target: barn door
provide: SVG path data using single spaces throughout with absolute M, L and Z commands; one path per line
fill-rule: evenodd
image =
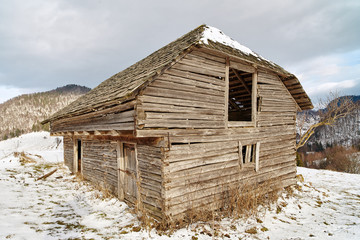
M 118 159 L 119 175 L 119 198 L 128 200 L 129 202 L 136 203 L 137 195 L 137 166 L 136 155 L 135 144 L 127 143 L 122 143 L 120 148 L 121 154 L 120 158 Z
M 136 183 L 137 177 L 137 170 L 135 152 L 135 145 L 133 144 L 124 143 L 123 149 L 124 153 L 125 173 L 126 171 L 125 180 L 125 197 L 127 197 L 130 201 L 134 203 L 136 202 L 137 192 L 137 187 Z
M 82 174 L 82 168 L 83 170 L 82 162 L 83 148 L 82 144 L 82 140 L 80 139 L 74 139 L 74 151 L 73 168 L 73 173 L 78 173 Z

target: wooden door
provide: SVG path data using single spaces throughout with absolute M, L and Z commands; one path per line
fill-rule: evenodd
M 135 203 L 137 198 L 137 166 L 136 159 L 135 144 L 125 143 L 123 145 L 123 156 L 125 172 L 123 190 L 124 188 L 124 198 L 133 203 Z

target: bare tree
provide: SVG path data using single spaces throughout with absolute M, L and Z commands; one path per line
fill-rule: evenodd
M 327 125 L 330 126 L 335 124 L 338 119 L 343 118 L 349 115 L 354 113 L 359 108 L 359 104 L 355 103 L 350 97 L 339 97 L 339 94 L 336 92 L 330 92 L 327 97 L 319 101 L 319 121 L 316 123 L 311 125 L 303 135 L 300 130 L 300 139 L 296 146 L 296 150 L 305 145 L 305 144 L 314 133 L 316 128 Z M 302 128 L 306 117 L 306 114 L 300 122 Z

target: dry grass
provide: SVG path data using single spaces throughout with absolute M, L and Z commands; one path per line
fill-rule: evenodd
M 21 164 L 22 165 L 30 163 L 36 163 L 37 161 L 26 154 L 24 153 L 26 152 L 14 152 L 14 157 L 19 157 L 19 160 Z
M 143 227 L 150 230 L 154 228 L 161 232 L 165 232 L 170 233 L 179 228 L 186 227 L 194 223 L 209 223 L 213 231 L 210 235 L 215 236 L 219 229 L 220 225 L 218 223 L 222 219 L 228 217 L 233 219 L 255 217 L 259 215 L 259 207 L 260 205 L 266 208 L 269 208 L 271 204 L 277 202 L 279 195 L 279 189 L 274 187 L 274 184 L 267 182 L 259 184 L 247 182 L 237 187 L 229 188 L 226 190 L 225 186 L 221 186 L 222 189 L 225 189 L 220 197 L 214 197 L 213 203 L 208 204 L 198 207 L 190 207 L 184 214 L 180 215 L 173 219 L 167 218 L 161 220 L 157 220 L 153 218 L 145 207 L 139 207 L 137 212 Z M 141 202 L 138 206 L 142 206 Z
M 324 169 L 342 172 L 353 173 L 360 173 L 360 163 L 355 158 L 358 151 L 352 147 L 348 148 L 341 146 L 333 146 L 335 147 L 328 148 L 322 152 L 318 152 L 302 155 L 302 158 L 304 162 L 306 167 L 318 169 Z

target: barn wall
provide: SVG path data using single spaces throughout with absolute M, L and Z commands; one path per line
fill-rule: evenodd
M 163 154 L 160 147 L 137 144 L 137 158 L 138 164 L 139 178 L 141 197 L 141 202 L 145 208 L 150 211 L 148 212 L 158 218 L 162 218 L 163 202 L 163 181 L 162 164 Z
M 157 218 L 162 218 L 163 200 L 163 180 L 162 164 L 163 154 L 160 147 L 154 143 L 149 142 L 156 145 L 148 145 L 142 141 L 136 138 L 129 140 L 128 138 L 125 142 L 137 143 L 136 148 L 138 165 L 139 181 L 138 185 L 140 192 L 142 206 L 152 215 Z M 83 155 L 82 161 L 83 167 L 83 177 L 109 191 L 116 196 L 118 195 L 117 150 L 117 144 L 124 141 L 108 140 L 88 139 L 85 137 L 78 136 L 77 139 L 82 139 Z M 64 136 L 64 157 L 66 166 L 68 166 L 71 171 L 73 171 L 74 147 L 72 138 L 68 136 Z
M 68 167 L 71 172 L 73 172 L 73 168 L 74 150 L 74 146 L 72 138 L 69 136 L 64 136 L 63 139 L 64 157 L 64 162 L 67 167 Z
M 169 147 L 163 149 L 165 153 L 163 171 L 164 200 L 165 211 L 168 216 L 176 216 L 182 214 L 188 209 L 212 203 L 222 198 L 228 187 L 241 182 L 272 182 L 284 186 L 294 183 L 296 170 L 295 161 L 295 118 L 296 106 L 291 96 L 276 74 L 259 69 L 257 90 L 259 99 L 257 127 L 239 128 L 225 128 L 225 80 L 225 59 L 202 51 L 193 51 L 158 78 L 148 87 L 138 99 L 137 112 L 138 119 L 136 127 L 138 136 L 163 135 L 169 142 Z M 245 145 L 260 142 L 259 165 L 259 171 L 255 172 L 253 167 L 247 167 L 240 169 L 239 156 L 239 143 Z
M 105 140 L 83 140 L 83 174 L 84 178 L 98 184 L 103 188 L 109 191 L 117 196 L 118 183 L 117 162 L 116 142 L 113 142 Z
M 82 117 L 78 117 L 55 121 L 51 125 L 51 132 L 74 131 L 92 131 L 99 130 L 97 131 L 106 130 L 134 130 L 134 109 L 127 109 L 123 111 L 116 113 L 112 113 L 104 114 L 100 116 L 88 117 L 84 116 Z

